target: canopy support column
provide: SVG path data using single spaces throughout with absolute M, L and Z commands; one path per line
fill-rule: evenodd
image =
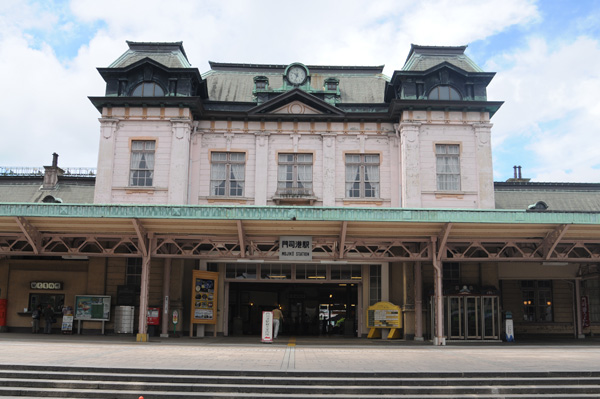
M 170 285 L 171 266 L 172 258 L 165 258 L 164 264 L 163 279 L 163 309 L 162 322 L 161 337 L 168 337 L 168 331 L 170 311 L 169 307 Z
M 433 344 L 437 346 L 441 346 L 445 345 L 445 339 L 443 333 L 443 285 L 442 278 L 443 274 L 442 267 L 442 262 L 436 254 L 436 245 L 437 237 L 432 237 L 431 248 L 434 271 L 434 298 L 435 320 L 435 327 Z
M 413 268 L 414 266 L 414 281 L 415 303 L 415 341 L 423 341 L 423 331 L 422 308 L 422 275 L 421 262 L 415 262 Z
M 582 318 L 583 320 L 581 301 L 581 291 L 580 293 L 581 285 L 581 279 L 576 279 L 574 283 L 575 289 L 576 316 L 576 334 L 577 338 L 582 339 L 586 337 L 583 333 L 583 327 Z
M 149 285 L 150 266 L 151 258 L 149 254 L 144 254 L 142 258 L 141 286 L 139 316 L 139 327 L 136 341 L 141 342 L 148 342 L 147 325 L 147 313 L 148 307 Z

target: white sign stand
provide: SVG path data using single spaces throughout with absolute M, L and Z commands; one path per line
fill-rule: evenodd
M 266 343 L 273 343 L 273 311 L 262 311 L 262 325 L 261 342 Z

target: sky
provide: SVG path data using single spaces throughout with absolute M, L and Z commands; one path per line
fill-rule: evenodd
M 468 45 L 467 55 L 486 71 L 497 73 L 488 87 L 488 100 L 505 102 L 492 119 L 494 181 L 503 181 L 513 176 L 513 165 L 521 165 L 523 177 L 540 182 L 600 182 L 600 0 L 377 0 L 373 1 L 195 0 L 102 0 L 61 1 L 57 0 L 1 0 L 0 5 L 0 124 L 0 166 L 35 167 L 51 164 L 53 151 L 60 155 L 59 167 L 96 167 L 99 138 L 99 114 L 86 97 L 104 95 L 105 83 L 96 69 L 110 64 L 128 49 L 125 41 L 182 41 L 191 64 L 202 73 L 209 70 L 208 61 L 275 64 L 298 62 L 315 65 L 385 65 L 384 73 L 388 76 L 402 68 L 412 44 L 427 45 Z

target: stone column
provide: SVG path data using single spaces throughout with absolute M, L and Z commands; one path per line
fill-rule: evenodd
M 114 166 L 114 156 L 116 136 L 119 127 L 117 118 L 99 118 L 101 129 L 95 186 L 94 203 L 107 204 L 112 202 L 112 190 Z M 124 172 L 129 174 L 129 171 Z
M 189 175 L 190 151 L 191 123 L 189 119 L 171 119 L 172 129 L 170 163 L 169 175 L 168 204 L 182 205 L 188 203 L 188 193 L 190 182 Z
M 419 130 L 422 123 L 417 123 L 401 122 L 398 127 L 401 141 L 401 159 L 402 169 L 401 173 L 402 183 L 401 189 L 402 207 L 417 208 L 421 207 L 422 200 L 420 174 L 421 167 L 420 164 L 420 147 Z

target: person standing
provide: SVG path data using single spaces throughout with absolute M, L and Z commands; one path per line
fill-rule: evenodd
M 49 303 L 43 313 L 45 322 L 45 334 L 51 334 L 52 326 L 55 317 L 53 308 Z
M 283 315 L 279 307 L 276 307 L 273 311 L 273 339 L 277 338 L 280 326 L 280 325 L 283 321 Z
M 32 333 L 37 334 L 35 333 L 39 333 L 39 323 L 41 318 L 42 310 L 41 305 L 37 305 L 36 309 L 33 310 L 32 315 Z

